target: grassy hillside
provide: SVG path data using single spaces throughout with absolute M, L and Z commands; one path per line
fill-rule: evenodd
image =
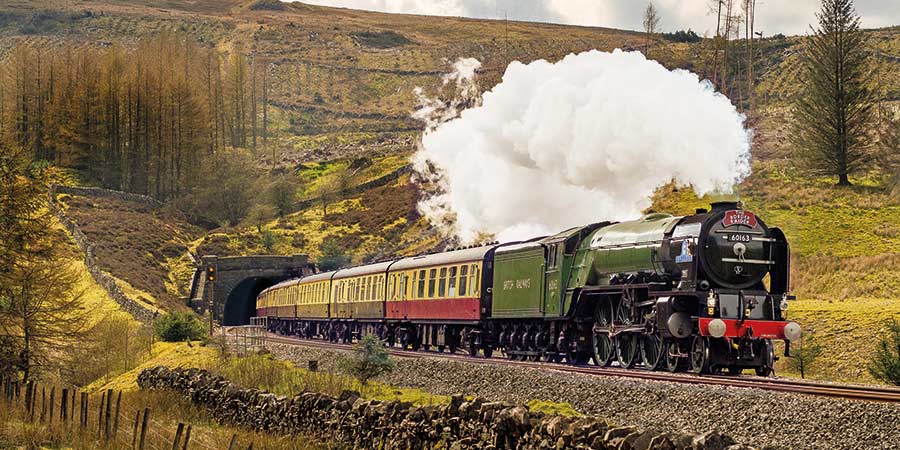
M 141 204 L 116 199 L 99 197 L 85 197 L 65 194 L 58 196 L 58 200 L 68 217 L 75 221 L 94 247 L 94 252 L 102 269 L 117 279 L 118 284 L 129 297 L 146 305 L 169 310 L 185 306 L 178 300 L 186 296 L 192 270 L 187 251 L 187 243 L 200 233 L 199 229 L 184 222 L 177 217 Z

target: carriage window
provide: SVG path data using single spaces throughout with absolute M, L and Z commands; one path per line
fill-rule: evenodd
M 480 289 L 479 282 L 479 272 L 478 265 L 473 264 L 471 268 L 471 280 L 470 284 L 473 295 L 477 295 Z
M 425 296 L 426 270 L 420 270 L 418 274 L 418 287 L 417 298 L 424 298 Z
M 455 266 L 449 268 L 448 288 L 448 297 L 455 297 L 457 294 L 456 290 L 457 276 L 457 267 Z
M 407 295 L 407 281 L 408 277 L 406 274 L 402 274 L 401 276 L 400 274 L 400 298 L 405 300 Z
M 440 268 L 440 275 L 438 289 L 438 297 L 444 298 L 446 294 L 446 286 L 447 268 Z
M 436 279 L 437 273 L 437 269 L 431 269 L 429 272 L 428 295 L 429 298 L 434 298 L 435 294 Z
M 460 296 L 466 296 L 467 292 L 468 280 L 467 281 L 468 266 L 464 265 L 460 268 L 459 292 Z

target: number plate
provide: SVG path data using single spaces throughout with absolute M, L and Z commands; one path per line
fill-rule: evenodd
M 749 242 L 752 240 L 752 236 L 748 234 L 729 234 L 726 239 L 730 242 Z

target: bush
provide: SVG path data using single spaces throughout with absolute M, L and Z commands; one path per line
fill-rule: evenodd
M 205 336 L 205 328 L 195 314 L 187 313 L 174 312 L 157 318 L 154 324 L 154 329 L 157 336 L 163 341 L 172 342 L 199 340 Z
M 353 352 L 349 357 L 342 358 L 339 362 L 339 366 L 342 371 L 355 378 L 364 386 L 373 378 L 393 370 L 395 363 L 390 357 L 388 350 L 385 346 L 384 342 L 373 335 L 367 335 L 357 343 Z
M 692 30 L 688 29 L 687 31 L 681 30 L 677 31 L 673 33 L 663 33 L 662 37 L 672 42 L 689 43 L 694 43 L 699 42 L 703 39 Z
M 790 368 L 800 373 L 802 378 L 805 378 L 806 373 L 813 367 L 817 358 L 823 351 L 823 349 L 813 335 L 804 333 L 800 341 L 791 346 L 791 357 L 787 363 Z
M 876 379 L 891 384 L 900 386 L 900 322 L 893 318 L 887 325 L 888 330 L 881 338 L 877 346 L 872 360 L 868 369 L 871 375 Z
M 319 270 L 325 272 L 338 269 L 347 265 L 350 263 L 350 259 L 346 254 L 346 250 L 340 242 L 340 239 L 334 236 L 330 236 L 323 241 L 320 247 L 322 255 L 317 262 L 317 266 Z

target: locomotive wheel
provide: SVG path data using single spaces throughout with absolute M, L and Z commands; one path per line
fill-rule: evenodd
M 478 355 L 478 348 L 477 344 L 474 339 L 468 339 L 467 346 L 467 351 L 469 356 L 472 357 L 477 357 Z
M 686 359 L 678 356 L 681 352 L 677 341 L 670 341 L 664 345 L 666 349 L 665 360 L 667 370 L 674 373 L 686 371 L 688 363 Z
M 594 317 L 595 325 L 604 328 L 608 328 L 612 322 L 612 307 L 608 298 L 601 298 L 597 304 Z
M 594 332 L 592 342 L 592 358 L 595 365 L 603 367 L 609 366 L 612 361 L 614 351 L 612 341 L 607 334 L 595 333 Z
M 615 311 L 614 323 L 617 325 L 629 326 L 633 324 L 632 309 L 634 302 L 634 294 L 632 290 L 626 288 L 623 292 Z
M 765 365 L 756 367 L 755 371 L 758 376 L 767 377 L 773 373 L 774 359 L 774 349 L 771 341 L 765 339 L 760 346 L 759 352 L 763 355 Z
M 696 336 L 693 341 L 690 354 L 691 366 L 691 371 L 698 374 L 707 374 L 711 372 L 710 357 L 710 347 L 707 336 Z
M 625 368 L 632 368 L 635 364 L 638 351 L 636 337 L 630 333 L 620 333 L 614 337 L 616 352 L 616 356 L 620 367 Z
M 649 370 L 657 370 L 662 366 L 663 362 L 662 354 L 663 346 L 662 340 L 658 336 L 645 334 L 640 337 L 641 343 L 641 359 L 645 368 Z

